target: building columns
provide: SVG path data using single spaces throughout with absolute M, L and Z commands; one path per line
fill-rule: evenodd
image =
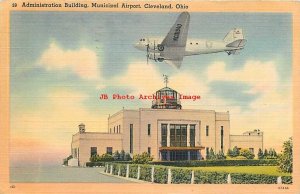
M 167 124 L 167 147 L 170 147 L 170 124 Z

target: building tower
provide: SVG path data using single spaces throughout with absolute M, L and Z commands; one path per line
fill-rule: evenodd
M 79 126 L 78 124 L 79 128 L 79 133 L 85 133 L 85 126 L 82 122 Z
M 181 103 L 179 99 L 179 93 L 176 91 L 168 87 L 168 77 L 167 75 L 163 75 L 164 77 L 164 81 L 166 85 L 165 87 L 155 92 L 155 100 L 152 101 L 152 109 L 180 109 L 182 108 Z

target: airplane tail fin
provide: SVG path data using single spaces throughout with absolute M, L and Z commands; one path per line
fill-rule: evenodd
M 235 28 L 233 29 L 225 36 L 223 40 L 225 41 L 223 42 L 230 43 L 237 40 L 244 39 L 243 30 L 239 28 Z
M 226 47 L 228 47 L 231 49 L 227 52 L 230 56 L 230 54 L 234 54 L 235 55 L 240 53 L 240 51 L 239 50 L 244 48 L 245 44 L 246 44 L 246 40 L 244 39 L 243 30 L 239 28 L 235 28 L 229 32 L 223 39 L 226 44 Z

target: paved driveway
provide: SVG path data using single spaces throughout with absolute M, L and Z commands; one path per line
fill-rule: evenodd
M 70 167 L 56 166 L 54 167 L 14 167 L 10 168 L 10 182 L 14 183 L 15 182 L 61 182 L 82 182 L 87 183 L 85 182 L 114 183 L 134 183 L 131 181 L 127 180 L 116 177 L 103 174 L 99 173 L 104 171 L 104 168 L 92 168 Z

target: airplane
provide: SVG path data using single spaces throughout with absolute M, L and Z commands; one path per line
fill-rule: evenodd
M 147 63 L 149 59 L 158 62 L 166 62 L 166 63 L 174 66 L 179 69 L 185 56 L 191 56 L 195 55 L 216 53 L 221 52 L 225 52 L 229 55 L 234 55 L 239 54 L 240 50 L 243 49 L 246 43 L 246 39 L 244 39 L 243 30 L 240 28 L 234 28 L 225 36 L 223 40 L 217 41 L 208 40 L 192 39 L 187 39 L 190 20 L 190 14 L 187 12 L 182 12 L 178 17 L 175 23 L 171 28 L 165 38 L 156 38 L 154 37 L 142 38 L 133 46 L 142 51 L 146 51 Z

